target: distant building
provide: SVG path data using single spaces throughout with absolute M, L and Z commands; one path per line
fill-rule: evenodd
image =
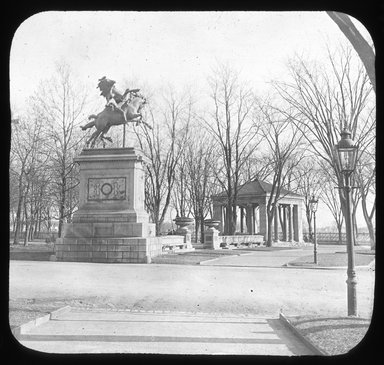
M 272 191 L 272 185 L 264 181 L 256 179 L 244 184 L 239 188 L 237 202 L 238 216 L 237 223 L 237 232 L 240 234 L 260 234 L 267 238 L 267 212 L 266 205 Z M 283 241 L 302 241 L 302 206 L 304 198 L 300 195 L 282 188 L 273 224 L 274 236 L 275 241 L 279 240 L 280 234 Z M 213 219 L 220 221 L 219 231 L 224 234 L 228 231 L 225 225 L 226 219 L 225 219 L 227 200 L 226 192 L 212 196 L 213 204 Z

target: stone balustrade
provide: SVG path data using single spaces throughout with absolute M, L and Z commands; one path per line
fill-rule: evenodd
M 262 235 L 232 235 L 230 236 L 219 236 L 219 241 L 221 246 L 238 245 L 247 245 L 254 244 L 261 245 L 264 241 L 264 236 Z

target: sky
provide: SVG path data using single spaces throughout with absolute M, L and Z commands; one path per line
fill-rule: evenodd
M 170 83 L 176 86 L 190 85 L 198 89 L 206 84 L 206 79 L 217 62 L 229 64 L 242 74 L 258 92 L 268 89 L 268 81 L 286 76 L 286 61 L 296 53 L 318 60 L 325 58 L 325 44 L 336 47 L 341 43 L 346 43 L 346 38 L 325 12 L 114 12 L 83 12 L 45 12 L 36 14 L 24 21 L 15 32 L 10 53 L 10 99 L 11 107 L 21 108 L 40 82 L 54 73 L 56 62 L 63 60 L 70 65 L 79 81 L 96 87 L 98 79 L 104 76 L 116 80 L 118 86 L 120 80 L 135 79 L 157 88 Z M 366 39 L 371 43 L 369 34 L 362 24 L 354 18 L 355 24 Z M 319 223 L 333 222 L 327 213 Z M 128 85 L 121 85 L 121 89 L 125 89 Z

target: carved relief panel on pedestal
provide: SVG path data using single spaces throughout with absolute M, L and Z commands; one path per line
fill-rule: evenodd
M 126 177 L 114 177 L 112 178 L 88 178 L 88 201 L 113 200 L 125 200 L 126 196 Z

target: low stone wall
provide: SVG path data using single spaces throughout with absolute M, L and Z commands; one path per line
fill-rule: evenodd
M 161 238 L 162 242 L 163 251 L 167 250 L 168 247 L 168 249 L 172 249 L 176 246 L 179 246 L 181 249 L 181 247 L 186 245 L 185 241 L 184 236 L 178 235 L 171 235 L 167 236 L 158 237 Z
M 231 236 L 219 236 L 219 240 L 221 245 L 237 245 L 246 244 L 244 245 L 251 244 L 262 244 L 264 241 L 264 236 L 262 235 L 235 235 Z

